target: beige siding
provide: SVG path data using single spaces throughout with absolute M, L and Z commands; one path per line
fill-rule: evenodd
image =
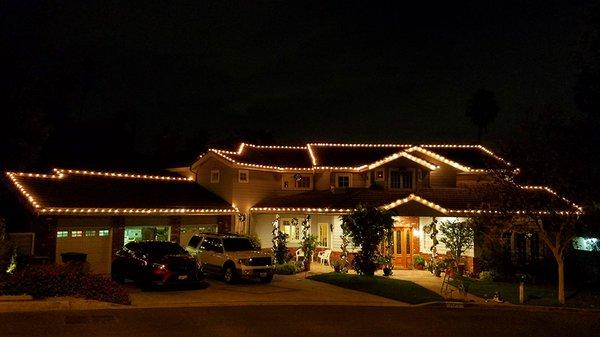
M 315 183 L 314 181 L 315 190 L 329 190 L 332 185 L 334 184 L 333 178 L 331 172 L 323 172 L 321 173 L 316 173 L 314 176 Z
M 223 198 L 225 200 L 230 203 L 232 202 L 233 194 L 232 182 L 234 177 L 237 181 L 237 170 L 230 167 L 218 159 L 209 154 L 210 157 L 201 164 L 193 167 L 193 169 L 196 174 L 197 183 Z M 211 170 L 220 170 L 220 179 L 219 183 L 211 183 Z
M 444 164 L 439 165 L 441 164 L 435 163 L 441 167 L 431 172 L 429 177 L 430 183 L 430 187 L 434 188 L 439 187 L 437 188 L 450 187 L 456 187 L 457 178 L 457 174 L 456 169 L 448 165 Z

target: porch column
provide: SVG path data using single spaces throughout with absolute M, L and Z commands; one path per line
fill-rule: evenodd
M 56 248 L 56 242 L 57 220 L 56 218 L 42 218 L 38 217 L 35 221 L 39 224 L 36 227 L 35 231 L 34 254 L 40 256 L 44 256 L 48 257 L 50 262 L 55 262 Z
M 181 217 L 177 216 L 172 216 L 174 217 L 169 217 L 168 224 L 170 227 L 170 241 L 173 241 L 180 244 L 181 224 L 182 220 Z
M 112 222 L 111 226 L 112 232 L 112 258 L 114 259 L 116 252 L 124 246 L 125 221 L 124 217 L 111 217 Z

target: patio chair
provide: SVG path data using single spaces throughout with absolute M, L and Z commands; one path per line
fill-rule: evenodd
M 300 261 L 299 260 L 300 257 L 304 258 L 304 251 L 303 253 L 302 249 L 297 249 L 295 253 L 295 257 L 296 261 Z
M 331 249 L 327 249 L 318 253 L 317 257 L 320 259 L 320 263 L 323 264 L 324 264 L 325 261 L 327 261 L 327 265 L 331 266 L 330 258 L 332 250 Z

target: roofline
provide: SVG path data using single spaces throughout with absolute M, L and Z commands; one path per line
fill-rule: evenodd
M 504 212 L 486 209 L 448 209 L 419 196 L 413 193 L 408 196 L 380 206 L 378 207 L 384 210 L 389 210 L 412 201 L 417 202 L 421 204 L 448 216 L 461 215 L 478 215 L 482 214 L 489 215 L 499 215 Z M 340 208 L 314 207 L 309 208 L 303 207 L 252 207 L 249 211 L 264 213 L 275 213 L 287 211 L 292 212 L 336 213 L 343 214 L 347 214 L 356 210 L 355 208 L 349 209 Z M 573 207 L 577 209 L 576 211 L 559 211 L 554 213 L 560 215 L 579 215 L 583 214 L 583 209 L 565 198 L 559 196 L 556 192 L 545 186 L 518 186 L 524 189 L 529 189 L 544 190 L 559 197 L 568 203 Z M 516 210 L 508 213 L 525 215 L 528 214 L 548 215 L 552 212 L 544 211 L 536 211 Z
M 40 214 L 75 215 L 127 215 L 131 214 L 142 215 L 208 215 L 231 214 L 239 212 L 238 208 L 234 205 L 224 208 L 120 208 L 77 207 L 66 207 L 43 205 L 38 201 L 36 197 L 23 186 L 19 180 L 19 177 L 25 177 L 43 179 L 63 179 L 66 175 L 73 174 L 89 175 L 113 178 L 156 180 L 163 180 L 175 182 L 195 182 L 187 178 L 148 175 L 130 174 L 111 172 L 68 170 L 54 169 L 55 174 L 28 173 L 26 172 L 4 172 L 11 182 L 19 191 L 21 195 L 33 209 L 35 213 Z
M 237 151 L 224 150 L 220 149 L 212 148 L 198 157 L 196 162 L 191 165 L 191 167 L 199 165 L 199 162 L 210 153 L 214 153 L 231 163 L 244 168 L 252 168 L 260 170 L 271 170 L 279 172 L 290 172 L 324 170 L 340 170 L 362 172 L 378 167 L 401 156 L 413 161 L 431 170 L 439 168 L 440 167 L 423 159 L 412 155 L 409 153 L 417 151 L 434 158 L 459 170 L 465 173 L 484 173 L 496 170 L 493 169 L 475 169 L 452 160 L 427 149 L 428 148 L 472 148 L 479 149 L 508 167 L 512 166 L 512 164 L 494 153 L 482 145 L 462 144 L 426 144 L 418 145 L 385 143 L 387 144 L 367 143 L 308 143 L 304 146 L 266 145 L 258 145 L 241 142 Z M 318 159 L 312 147 L 342 147 L 383 148 L 405 148 L 396 153 L 370 163 L 358 166 L 318 166 Z M 258 164 L 238 161 L 229 156 L 232 155 L 241 155 L 247 147 L 262 149 L 273 149 L 306 150 L 310 158 L 312 165 L 311 167 L 292 167 Z M 516 174 L 520 171 L 516 167 L 512 172 Z

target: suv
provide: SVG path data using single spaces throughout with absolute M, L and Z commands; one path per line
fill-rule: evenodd
M 250 238 L 232 234 L 199 234 L 192 237 L 189 242 L 186 250 L 196 257 L 203 267 L 204 271 L 217 274 L 222 276 L 226 283 L 233 283 L 240 278 L 260 278 L 261 281 L 267 283 L 272 280 L 275 268 L 271 254 L 263 252 L 256 246 Z

